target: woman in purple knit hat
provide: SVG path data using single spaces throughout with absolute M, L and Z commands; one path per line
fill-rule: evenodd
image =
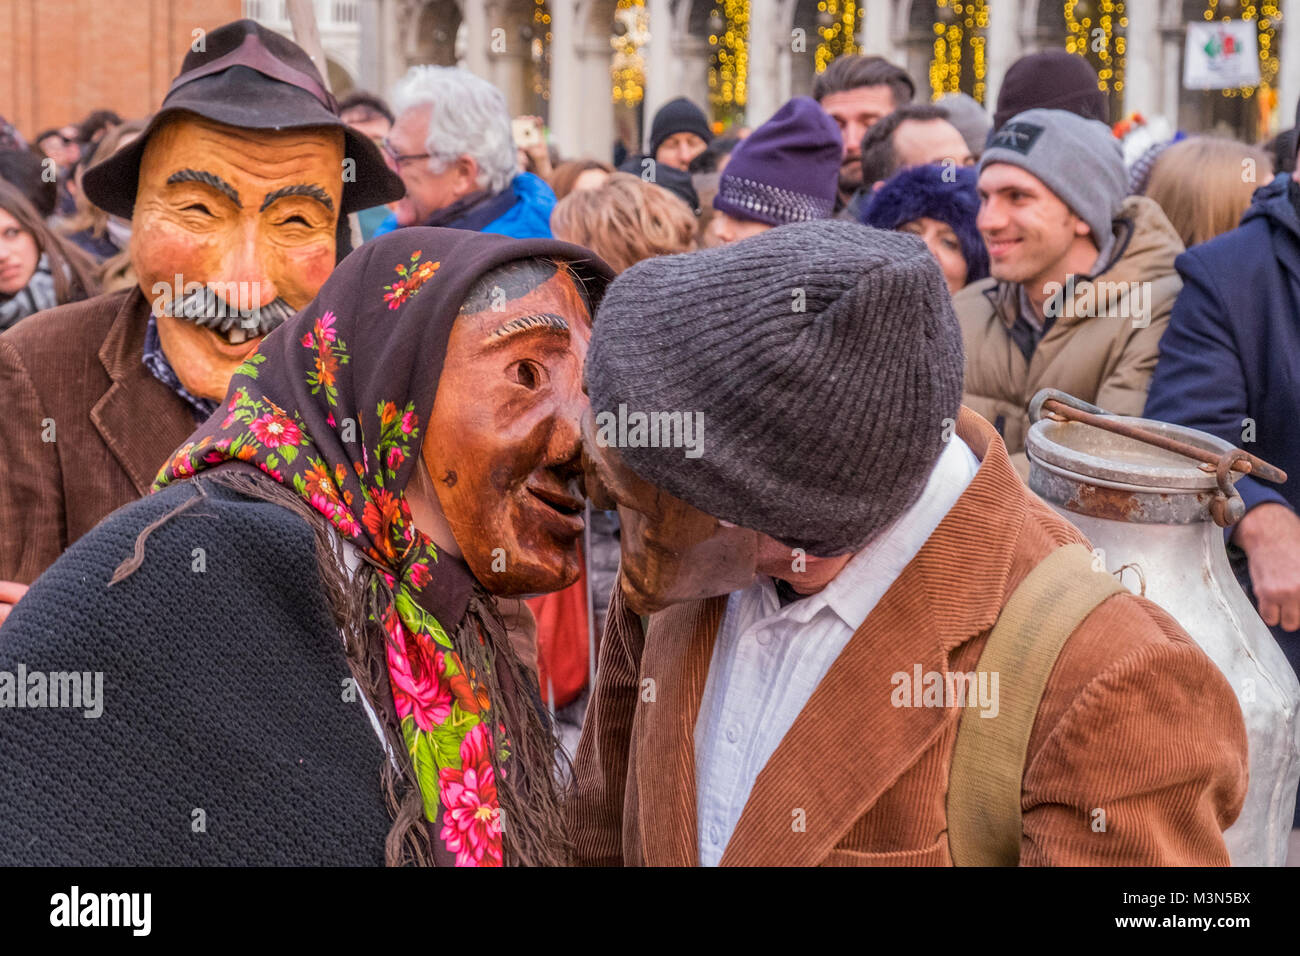
M 814 219 L 829 219 L 833 215 L 842 144 L 838 126 L 810 97 L 795 97 L 735 148 L 719 180 L 718 191 L 713 201 L 714 212 L 705 235 L 706 246 L 717 246 L 734 242 L 777 226 Z

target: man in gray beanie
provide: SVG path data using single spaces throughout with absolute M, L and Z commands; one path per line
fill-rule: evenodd
M 960 406 L 962 345 L 942 274 L 918 238 L 836 221 L 785 225 L 733 245 L 639 262 L 611 284 L 596 319 L 584 375 L 592 407 L 583 428 L 589 492 L 598 506 L 620 509 L 622 564 L 601 644 L 596 686 L 577 753 L 569 820 L 577 862 L 604 865 L 750 865 L 1020 863 L 1028 865 L 1228 863 L 1221 832 L 1238 815 L 1245 790 L 1245 735 L 1235 696 L 1214 665 L 1162 610 L 1092 571 L 1082 535 L 1025 490 L 992 426 Z M 985 660 L 1004 609 L 1030 637 L 1021 656 L 1046 660 L 1034 677 L 1014 657 L 997 669 Z M 1004 759 L 978 739 L 979 725 L 1026 745 Z M 1099 833 L 1093 823 L 1098 805 L 1124 822 Z M 1092 594 L 1088 604 L 1055 599 L 1068 591 Z M 1011 783 L 986 801 L 988 778 Z M 1044 656 L 1040 634 L 1057 641 Z
M 1158 205 L 1145 197 L 1129 196 L 1120 147 L 1105 124 L 1063 110 L 1031 109 L 1016 115 L 994 134 L 980 160 L 978 187 L 982 203 L 977 224 L 989 250 L 991 278 L 967 287 L 953 297 L 966 348 L 964 403 L 995 424 L 1022 475 L 1027 473 L 1024 445 L 1030 399 L 1041 388 L 1054 387 L 1119 414 L 1141 415 L 1158 345 L 1181 285 L 1173 263 L 1183 244 Z

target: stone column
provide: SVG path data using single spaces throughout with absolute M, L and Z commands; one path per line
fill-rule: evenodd
M 584 36 L 575 41 L 578 80 L 580 87 L 579 119 L 572 153 L 564 152 L 565 157 L 609 159 L 615 135 L 614 114 L 612 102 L 612 80 L 610 71 L 612 52 L 608 37 Z M 552 85 L 552 109 L 555 109 L 555 89 Z M 562 150 L 568 144 L 561 143 Z
M 1183 36 L 1171 29 L 1166 29 L 1161 39 L 1163 74 L 1160 105 L 1161 112 L 1175 130 L 1179 127 L 1179 107 L 1182 78 L 1182 47 L 1184 40 Z
M 380 72 L 379 53 L 383 39 L 380 26 L 381 18 L 387 13 L 388 0 L 361 0 L 359 8 L 359 33 L 358 86 L 364 89 L 374 90 L 384 95 L 387 90 Z
M 675 60 L 673 48 L 673 18 L 669 0 L 645 0 L 650 39 L 643 53 L 645 64 L 644 114 L 646 133 L 657 109 L 680 93 L 678 78 L 682 72 L 680 66 Z
M 989 23 L 985 48 L 986 84 L 985 105 L 991 116 L 995 110 L 997 97 L 1003 77 L 1018 57 L 1019 52 L 1018 26 L 1019 4 L 1014 0 L 987 0 Z
M 866 0 L 859 4 L 860 20 L 858 42 L 864 54 L 880 56 L 901 65 L 901 58 L 897 56 L 892 34 L 893 10 L 894 0 Z
M 460 5 L 466 38 L 464 61 L 465 68 L 479 77 L 492 81 L 489 60 L 490 45 L 492 41 L 485 4 L 479 0 L 462 0 Z
M 778 30 L 776 0 L 751 0 L 749 21 L 747 98 L 746 105 L 746 124 L 752 128 L 756 127 L 772 116 L 781 104 L 777 84 L 776 42 L 778 38 L 774 35 Z
M 1278 129 L 1286 129 L 1293 125 L 1297 102 L 1300 98 L 1300 0 L 1284 0 L 1281 11 L 1283 16 L 1277 28 L 1280 33 L 1278 92 Z
M 551 139 L 557 146 L 562 156 L 571 156 L 580 147 L 580 112 L 594 111 L 600 94 L 598 90 L 585 88 L 582 84 L 576 57 L 576 44 L 579 39 L 580 28 L 577 22 L 576 0 L 550 0 L 551 28 L 552 39 L 551 46 L 549 118 Z
M 1161 57 L 1163 49 L 1160 39 L 1158 6 L 1153 3 L 1127 3 L 1125 8 L 1128 21 L 1127 33 L 1122 115 L 1137 111 L 1149 118 L 1160 109 Z
M 676 95 L 683 95 L 689 98 L 709 115 L 710 111 L 709 67 L 712 50 L 706 38 L 686 35 L 677 38 L 673 48 L 675 55 L 673 65 L 676 76 Z M 647 134 L 654 113 L 648 108 L 646 114 L 646 128 Z

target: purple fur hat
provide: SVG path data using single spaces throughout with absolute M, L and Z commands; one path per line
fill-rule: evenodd
M 979 203 L 976 187 L 977 174 L 973 167 L 948 167 L 937 165 L 923 165 L 901 169 L 873 193 L 862 214 L 862 222 L 868 226 L 892 230 L 907 222 L 923 218 L 935 219 L 949 225 L 959 241 L 967 267 L 967 285 L 989 275 L 989 264 L 987 248 L 976 226 Z M 945 181 L 945 174 L 952 178 L 950 171 L 955 172 L 955 181 Z

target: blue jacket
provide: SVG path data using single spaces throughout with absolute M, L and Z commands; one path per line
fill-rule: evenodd
M 557 200 L 550 186 L 543 180 L 532 173 L 522 172 L 515 176 L 510 185 L 517 201 L 502 215 L 485 226 L 479 231 L 500 234 L 519 239 L 530 238 L 551 238 L 550 217 Z
M 557 200 L 550 186 L 542 179 L 531 173 L 524 172 L 516 175 L 509 188 L 515 200 L 505 212 L 495 217 L 485 225 L 479 226 L 476 217 L 469 216 L 449 222 L 440 222 L 437 224 L 450 228 L 472 228 L 477 231 L 500 234 L 515 238 L 552 238 L 549 219 Z M 398 228 L 395 214 L 390 214 L 374 232 L 373 236 L 383 235 Z M 504 195 L 498 194 L 488 201 L 494 202 Z
M 1245 476 L 1236 485 L 1248 510 L 1264 502 L 1278 502 L 1300 509 L 1300 221 L 1295 202 L 1300 190 L 1282 173 L 1270 183 L 1258 189 L 1238 228 L 1197 246 L 1179 256 L 1174 264 L 1185 282 L 1159 346 L 1158 362 L 1149 388 L 1145 417 L 1199 428 L 1245 449 L 1288 472 L 1288 481 L 1280 486 Z

